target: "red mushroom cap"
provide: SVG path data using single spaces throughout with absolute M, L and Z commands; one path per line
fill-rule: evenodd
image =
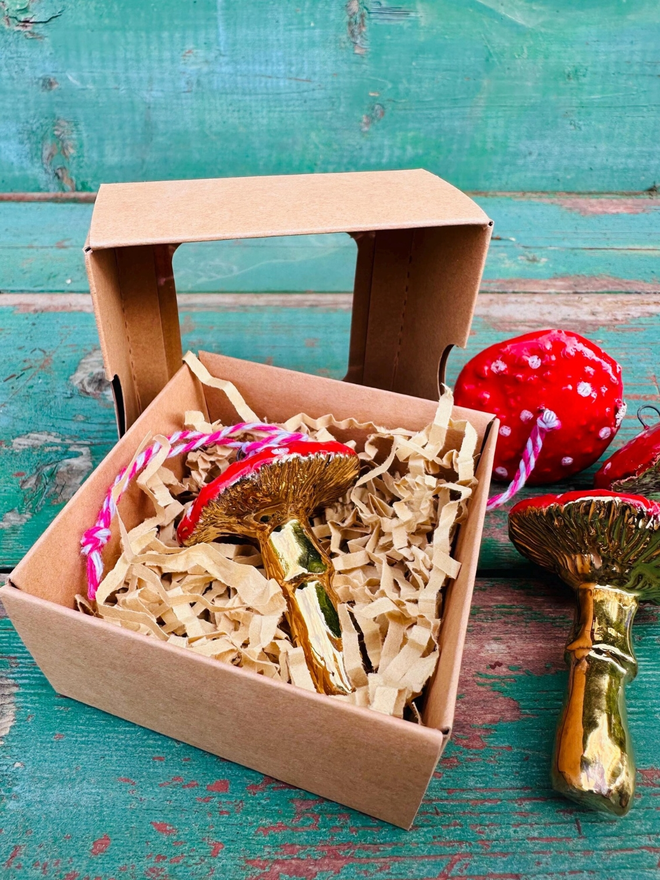
M 570 502 L 602 498 L 615 498 L 623 502 L 642 508 L 652 515 L 660 515 L 660 504 L 639 495 L 618 493 L 613 491 L 601 489 L 593 490 L 579 490 L 556 494 L 549 494 L 519 501 L 511 510 L 509 516 L 513 517 L 517 514 L 528 509 L 545 509 L 555 504 L 562 505 Z
M 217 478 L 202 488 L 199 494 L 180 522 L 177 531 L 177 536 L 180 543 L 185 544 L 191 537 L 201 519 L 202 513 L 209 504 L 217 499 L 227 489 L 242 480 L 246 480 L 255 475 L 265 466 L 278 462 L 284 462 L 292 459 L 323 455 L 332 458 L 339 456 L 357 459 L 357 453 L 350 447 L 337 441 L 329 441 L 323 442 L 299 440 L 278 446 L 268 447 L 255 454 L 234 462 Z
M 655 468 L 660 462 L 660 422 L 642 432 L 618 450 L 603 464 L 594 477 L 594 486 L 601 488 L 625 488 L 625 482 L 630 482 L 631 488 L 643 488 L 634 484 L 648 471 Z M 654 483 L 654 493 L 660 491 L 660 473 L 655 480 L 650 482 Z
M 457 405 L 494 413 L 500 418 L 501 424 L 494 464 L 494 478 L 506 482 L 513 478 L 535 421 L 544 409 L 552 410 L 561 422 L 561 427 L 545 434 L 542 450 L 527 483 L 533 485 L 553 482 L 579 472 L 597 460 L 614 437 L 625 411 L 620 365 L 595 344 L 574 332 L 552 329 L 530 333 L 490 346 L 467 363 L 459 375 L 455 389 L 455 401 Z

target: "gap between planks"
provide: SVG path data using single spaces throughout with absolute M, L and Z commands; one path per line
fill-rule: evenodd
M 573 321 L 581 327 L 604 326 L 656 316 L 660 309 L 660 292 L 653 294 L 546 293 L 512 293 L 505 296 L 495 293 L 481 293 L 477 301 L 476 316 L 485 319 L 493 328 L 517 333 L 547 325 L 552 326 Z M 315 308 L 323 310 L 350 311 L 352 307 L 352 293 L 183 293 L 178 295 L 179 305 L 182 311 L 232 311 L 260 307 L 287 309 Z M 25 313 L 58 312 L 94 312 L 90 294 L 48 293 L 0 293 L 0 307 L 12 308 Z
M 658 191 L 655 186 L 641 191 L 594 191 L 538 190 L 502 191 L 464 190 L 465 194 L 473 198 L 501 197 L 505 198 L 528 199 L 553 197 L 564 198 L 573 198 L 577 196 L 593 198 L 635 198 L 644 197 L 652 199 L 658 197 Z M 98 190 L 87 192 L 6 192 L 0 193 L 0 202 L 12 202 L 21 203 L 28 202 L 91 203 L 95 202 Z

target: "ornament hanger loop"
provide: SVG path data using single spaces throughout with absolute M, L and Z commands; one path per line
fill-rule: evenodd
M 651 427 L 644 419 L 643 414 L 644 410 L 652 410 L 660 419 L 660 409 L 654 405 L 650 404 L 646 404 L 639 407 L 636 414 L 639 421 L 644 429 Z

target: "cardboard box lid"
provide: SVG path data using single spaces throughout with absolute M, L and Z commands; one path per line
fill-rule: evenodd
M 107 377 L 113 382 L 120 434 L 129 427 L 181 366 L 182 354 L 172 255 L 181 242 L 341 232 L 351 234 L 358 243 L 347 381 L 435 400 L 448 352 L 453 345 L 466 346 L 493 223 L 469 197 L 428 171 L 416 170 L 102 185 L 96 202 L 85 256 Z
M 430 172 L 413 170 L 168 181 L 101 185 L 95 204 L 88 243 L 94 249 L 215 240 L 456 225 L 489 224 L 489 219 L 480 207 L 461 191 Z

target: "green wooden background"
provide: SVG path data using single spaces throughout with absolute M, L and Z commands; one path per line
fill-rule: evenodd
M 4 191 L 94 191 L 104 181 L 347 170 L 424 166 L 464 189 L 487 191 L 644 191 L 658 182 L 658 8 L 655 0 L 400 0 L 397 6 L 374 0 L 274 2 L 270 0 L 159 0 L 1 0 L 2 77 L 0 83 L 0 180 Z
M 449 359 L 450 382 L 467 359 L 493 341 L 551 325 L 577 330 L 598 342 L 622 363 L 629 413 L 612 448 L 635 434 L 637 405 L 658 400 L 658 343 L 660 339 L 660 11 L 656 0 L 400 0 L 396 6 L 373 0 L 298 2 L 212 0 L 0 0 L 0 575 L 8 572 L 110 448 L 115 436 L 113 410 L 103 371 L 81 252 L 99 183 L 124 180 L 425 167 L 471 193 L 496 223 L 469 346 Z M 656 878 L 660 869 L 660 740 L 660 623 L 654 610 L 641 611 L 634 635 L 641 671 L 629 690 L 631 724 L 640 769 L 633 815 L 616 824 L 581 810 L 551 792 L 548 775 L 553 733 L 567 678 L 562 656 L 572 599 L 552 580 L 524 562 L 507 541 L 505 509 L 487 516 L 454 734 L 409 834 L 55 695 L 5 619 L 0 621 L 0 877 L 63 880 L 257 880 L 382 878 L 388 880 L 573 878 L 589 880 Z M 184 246 L 175 256 L 184 344 L 339 378 L 346 366 L 355 249 L 342 235 Z M 593 469 L 574 478 L 569 487 L 589 487 Z

